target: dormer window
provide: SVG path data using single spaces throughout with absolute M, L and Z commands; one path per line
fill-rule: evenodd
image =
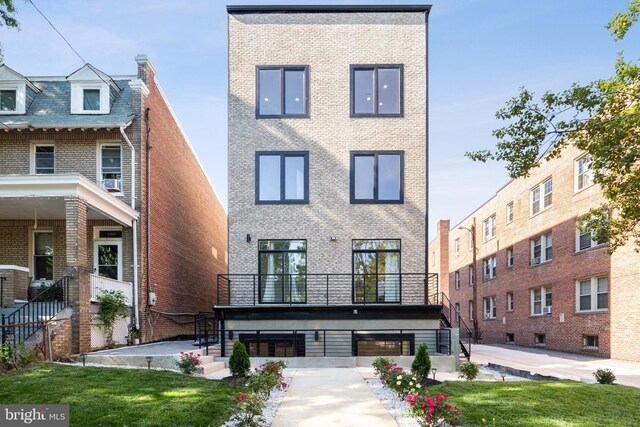
M 83 109 L 86 111 L 100 111 L 100 89 L 83 89 Z
M 89 64 L 86 64 L 66 78 L 70 82 L 71 97 L 70 114 L 109 114 L 111 103 L 111 93 L 120 91 L 120 89 L 109 76 Z
M 15 112 L 17 108 L 17 90 L 0 90 L 0 111 L 5 112 Z

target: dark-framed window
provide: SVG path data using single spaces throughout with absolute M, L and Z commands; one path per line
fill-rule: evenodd
M 13 89 L 9 90 L 4 90 L 0 90 L 0 111 L 6 112 L 17 111 L 17 90 Z
M 83 89 L 83 110 L 88 111 L 99 111 L 101 102 L 100 101 L 100 89 Z
M 55 147 L 52 145 L 34 145 L 34 170 L 36 174 L 55 174 Z
M 351 117 L 402 117 L 404 113 L 403 106 L 403 64 L 377 64 L 375 65 L 350 65 L 351 96 Z
M 401 239 L 353 239 L 352 244 L 353 272 L 353 303 L 401 303 Z
M 277 151 L 258 151 L 256 155 L 256 183 L 255 194 L 256 204 L 309 204 L 309 151 L 293 151 L 289 152 Z
M 307 240 L 259 240 L 258 244 L 259 258 L 259 303 L 306 303 L 306 280 Z
M 361 203 L 383 203 L 400 204 L 404 203 L 404 151 L 352 151 L 350 163 L 350 198 L 352 204 Z
M 282 118 L 293 117 L 304 118 L 309 117 L 309 66 L 257 66 L 256 71 L 256 118 Z

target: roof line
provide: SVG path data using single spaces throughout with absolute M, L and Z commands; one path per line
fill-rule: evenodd
M 275 13 L 279 12 L 294 13 L 347 13 L 370 12 L 424 12 L 429 13 L 432 5 L 426 4 L 400 4 L 378 5 L 288 5 L 227 5 L 227 12 L 236 14 L 253 13 Z

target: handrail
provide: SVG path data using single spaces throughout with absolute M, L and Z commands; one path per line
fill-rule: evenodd
M 452 316 L 452 311 L 455 316 L 460 333 L 459 342 L 463 347 L 462 349 L 466 356 L 470 358 L 471 350 L 471 346 L 473 334 L 471 330 L 462 317 L 459 311 L 452 305 L 450 300 L 445 293 L 438 293 L 431 296 L 435 301 L 440 302 L 443 308 L 442 314 L 450 325 L 453 326 L 454 322 Z M 468 348 L 464 347 L 462 331 L 466 334 Z M 448 315 L 447 317 L 446 311 L 448 311 Z
M 3 307 L 4 291 L 4 287 L 5 277 L 0 277 L 0 307 Z

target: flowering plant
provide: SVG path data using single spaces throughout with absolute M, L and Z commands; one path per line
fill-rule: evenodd
M 181 372 L 188 374 L 192 374 L 196 372 L 200 369 L 201 362 L 199 358 L 202 355 L 198 354 L 194 354 L 194 352 L 184 353 L 186 352 L 181 352 L 179 357 L 176 363 Z
M 405 371 L 395 363 L 380 368 L 380 375 L 382 382 L 398 394 L 403 397 L 407 396 L 408 394 L 415 393 L 422 387 L 417 377 L 412 374 Z
M 241 393 L 235 398 L 238 405 L 237 411 L 234 415 L 231 420 L 240 426 L 259 427 L 263 425 L 264 419 L 262 413 L 265 406 L 265 401 L 261 396 L 256 393 Z
M 254 392 L 262 395 L 266 399 L 273 388 L 279 385 L 283 388 L 286 388 L 286 383 L 282 382 L 283 377 L 282 372 L 286 366 L 286 362 L 282 361 L 268 361 L 253 369 L 255 370 L 249 375 L 249 378 L 247 384 Z
M 416 417 L 419 425 L 425 427 L 433 427 L 441 425 L 442 421 L 450 425 L 457 425 L 457 416 L 461 415 L 457 407 L 445 402 L 449 394 L 443 393 L 441 394 L 436 394 L 434 398 L 430 395 L 410 394 L 404 399 L 410 404 L 410 413 Z

